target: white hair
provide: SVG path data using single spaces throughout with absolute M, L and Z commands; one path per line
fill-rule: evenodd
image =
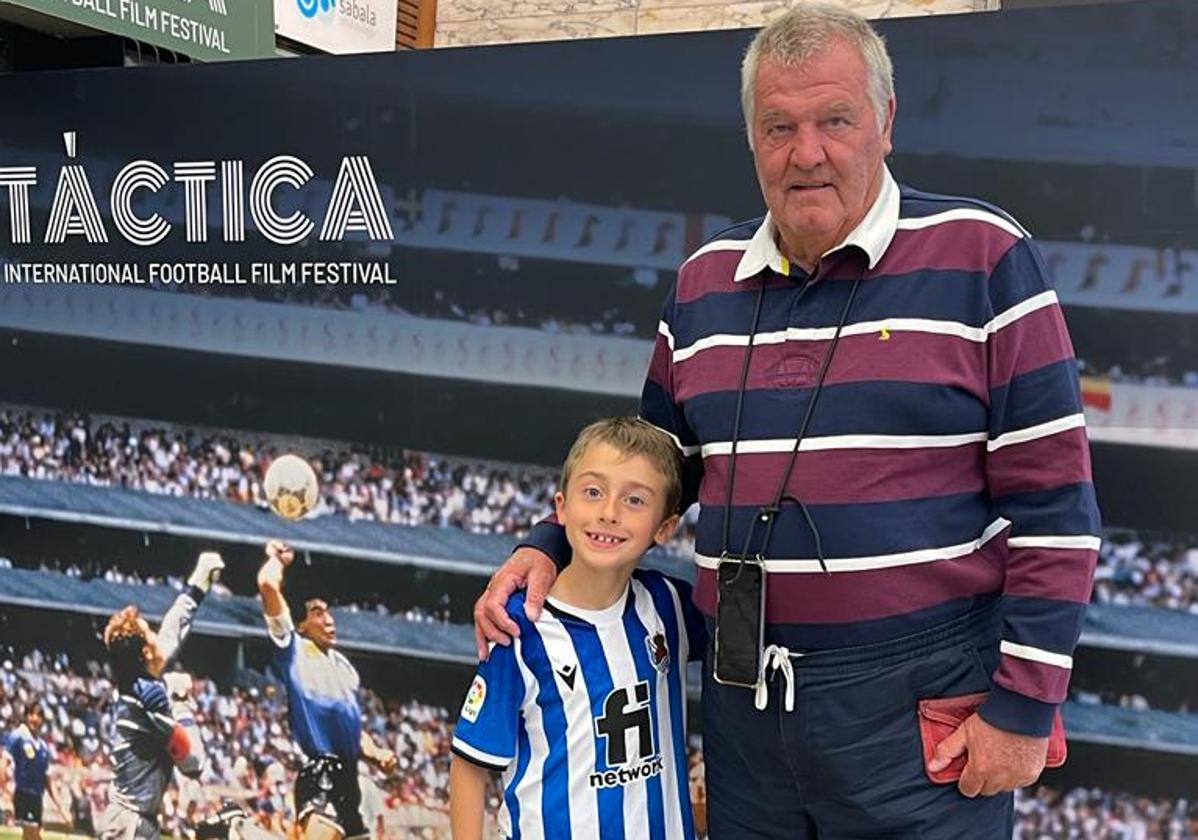
M 803 2 L 761 30 L 747 49 L 741 68 L 741 89 L 742 107 L 750 147 L 753 147 L 754 87 L 762 59 L 787 67 L 801 66 L 836 41 L 841 40 L 856 48 L 864 61 L 869 77 L 868 94 L 874 107 L 880 129 L 885 127 L 889 103 L 894 98 L 893 66 L 882 37 L 872 28 L 867 20 L 851 10 L 830 3 Z

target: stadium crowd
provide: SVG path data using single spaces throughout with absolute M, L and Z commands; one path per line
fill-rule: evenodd
M 275 683 L 255 671 L 241 671 L 234 686 L 221 688 L 208 678 L 195 680 L 198 715 L 211 762 L 200 782 L 172 782 L 163 804 L 163 830 L 182 838 L 193 837 L 195 823 L 214 812 L 223 797 L 239 801 L 262 827 L 283 835 L 293 818 L 291 793 L 299 758 L 289 736 L 284 699 Z M 47 655 L 35 650 L 19 658 L 0 648 L 0 711 L 0 733 L 16 727 L 23 703 L 40 700 L 47 715 L 44 736 L 54 751 L 51 781 L 71 813 L 65 816 L 47 808 L 47 823 L 72 826 L 76 833 L 94 835 L 95 820 L 106 805 L 110 766 L 106 736 L 112 724 L 112 685 L 99 662 L 88 661 L 75 671 L 66 654 Z M 371 840 L 448 838 L 446 810 L 451 729 L 455 714 L 447 709 L 413 701 L 390 701 L 363 689 L 364 728 L 397 753 L 399 768 L 387 778 L 363 767 L 365 788 L 381 800 L 384 832 Z M 1042 786 L 1016 795 L 1017 825 L 1014 840 L 1195 840 L 1198 836 L 1198 804 L 1182 799 L 1173 801 L 1096 789 L 1055 790 Z M 699 825 L 703 826 L 706 802 L 700 744 L 692 741 L 689 777 Z M 0 813 L 12 814 L 4 792 L 0 790 Z M 492 790 L 491 813 L 499 805 Z
M 277 452 L 274 446 L 231 431 L 204 432 L 154 426 L 134 420 L 110 419 L 98 423 L 79 413 L 49 413 L 10 408 L 0 410 L 0 474 L 126 488 L 155 493 L 267 506 L 261 475 Z M 347 444 L 327 445 L 310 461 L 321 480 L 322 496 L 314 515 L 345 515 L 349 520 L 459 528 L 471 532 L 521 536 L 551 508 L 557 473 L 544 467 L 471 461 L 418 452 L 375 453 Z M 1162 607 L 1198 613 L 1198 540 L 1191 537 L 1145 537 L 1117 530 L 1108 535 L 1101 548 L 1093 598 L 1097 603 Z M 687 557 L 692 551 L 696 508 L 690 509 L 670 548 Z
M 1176 609 L 1198 614 L 1198 541 L 1146 535 L 1120 531 L 1108 531 L 1100 548 L 1099 562 L 1095 574 L 1093 602 L 1125 606 L 1152 606 Z

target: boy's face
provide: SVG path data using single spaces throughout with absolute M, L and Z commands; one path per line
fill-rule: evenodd
M 645 455 L 628 457 L 609 444 L 600 442 L 586 449 L 569 479 L 569 485 L 555 496 L 556 511 L 573 551 L 573 562 L 604 570 L 635 566 L 646 551 L 655 543 L 665 543 L 673 533 L 678 521 L 678 515 L 666 515 L 666 479 Z

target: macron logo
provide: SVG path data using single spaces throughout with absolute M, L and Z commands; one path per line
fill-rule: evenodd
M 336 0 L 296 0 L 300 12 L 307 18 L 311 18 L 316 16 L 318 12 L 328 12 L 332 10 Z

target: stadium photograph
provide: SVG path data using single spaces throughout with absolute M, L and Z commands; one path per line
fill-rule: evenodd
M 451 838 L 450 772 L 464 749 L 454 735 L 480 706 L 474 610 L 492 575 L 560 504 L 561 467 L 579 430 L 598 418 L 637 414 L 658 343 L 680 358 L 662 310 L 681 266 L 763 208 L 740 109 L 737 71 L 752 30 L 467 49 L 141 68 L 130 74 L 81 69 L 0 77 L 5 127 L 0 133 L 0 840 Z M 979 196 L 1031 231 L 1068 329 L 1102 530 L 1088 603 L 1080 605 L 1063 717 L 1068 759 L 1014 794 L 1013 838 L 1198 839 L 1198 48 L 1198 11 L 1189 0 L 1147 0 L 876 21 L 893 61 L 897 113 L 887 165 L 896 182 L 936 194 Z M 688 658 L 647 638 L 635 656 L 679 671 L 677 770 L 636 806 L 649 813 L 676 792 L 695 837 L 709 836 L 702 649 Z M 732 508 L 705 493 L 645 555 L 649 579 L 669 576 L 704 609 L 705 544 L 728 524 L 705 510 Z M 624 837 L 582 820 L 538 835 L 505 786 L 524 764 L 486 782 L 485 837 Z M 924 517 L 938 525 L 970 503 L 954 500 L 924 507 L 878 502 L 878 532 Z M 834 365 L 807 435 L 818 441 L 824 416 L 856 422 Z M 834 523 L 848 504 L 815 501 L 782 515 L 782 523 Z M 856 556 L 825 536 L 813 578 L 835 577 L 837 560 Z M 722 398 L 736 394 L 742 348 L 735 349 Z M 623 763 L 592 748 L 596 772 Z M 832 840 L 890 836 L 842 830 Z M 998 460 L 982 433 L 978 459 Z M 778 687 L 767 715 L 785 715 Z M 856 318 L 846 307 L 844 353 Z M 829 469 L 830 484 L 856 480 Z

